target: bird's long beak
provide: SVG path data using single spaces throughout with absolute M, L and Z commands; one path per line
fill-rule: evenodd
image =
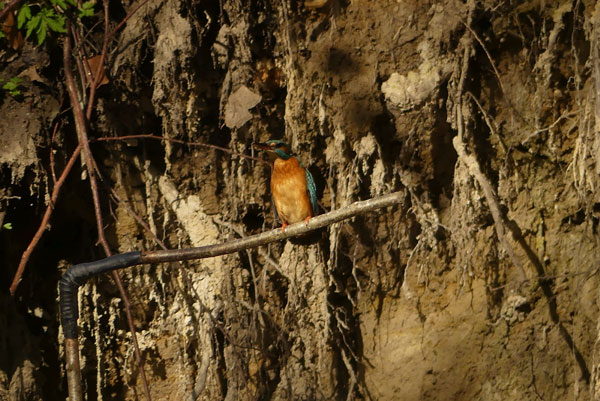
M 261 149 L 264 150 L 269 150 L 271 149 L 267 144 L 263 143 L 254 143 L 251 145 L 255 148 Z

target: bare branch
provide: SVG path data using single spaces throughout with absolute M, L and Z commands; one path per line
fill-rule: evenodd
M 98 66 L 94 72 L 92 85 L 91 83 L 90 91 L 86 113 L 86 119 L 90 120 L 93 109 L 95 98 L 96 90 L 102 79 L 104 75 L 102 72 L 104 69 L 104 64 L 106 56 L 108 46 L 109 38 L 109 4 L 108 0 L 103 0 L 104 16 L 104 37 L 102 51 L 100 59 Z
M 56 182 L 50 200 L 38 229 L 22 256 L 10 288 L 10 292 L 13 297 L 20 281 L 26 265 L 32 253 L 42 236 L 47 226 L 62 186 L 65 180 L 79 156 L 82 146 L 78 145 L 64 169 L 60 177 Z
M 102 137 L 94 139 L 94 141 L 125 141 L 135 139 L 151 139 L 174 143 L 191 146 L 201 146 L 217 150 L 239 157 L 253 160 L 267 164 L 271 164 L 269 162 L 263 159 L 256 157 L 235 152 L 230 149 L 211 144 L 200 142 L 190 142 L 177 139 L 159 136 L 151 134 L 133 134 L 135 135 L 130 135 L 115 137 Z
M 2 21 L 7 14 L 12 10 L 16 8 L 20 5 L 21 1 L 22 0 L 13 0 L 5 6 L 0 12 L 0 21 Z
M 75 121 L 75 126 L 79 142 L 83 149 L 83 159 L 85 163 L 92 193 L 97 227 L 98 238 L 107 256 L 111 256 L 111 251 L 105 236 L 102 215 L 95 170 L 94 169 L 95 162 L 90 149 L 88 140 L 86 119 L 78 97 L 75 80 L 72 73 L 71 60 L 71 37 L 67 34 L 64 39 L 63 52 L 63 59 L 65 78 L 67 89 L 73 109 L 73 114 Z M 140 372 L 143 384 L 145 395 L 147 400 L 151 400 L 149 388 L 143 366 L 143 362 L 140 351 L 135 328 L 131 311 L 130 303 L 117 271 L 113 271 L 112 276 L 121 294 L 124 305 L 129 328 L 132 334 L 132 338 L 134 347 L 134 352 L 137 361 L 140 366 Z M 70 32 L 70 23 L 67 19 L 67 32 Z
M 284 231 L 278 228 L 264 233 L 224 243 L 194 248 L 157 251 L 148 251 L 142 252 L 140 263 L 157 263 L 207 258 L 237 252 L 303 234 L 316 229 L 324 227 L 354 216 L 400 203 L 404 195 L 401 191 L 379 197 L 357 202 L 347 207 L 330 212 L 326 214 L 311 218 L 307 223 L 302 222 L 289 225 Z

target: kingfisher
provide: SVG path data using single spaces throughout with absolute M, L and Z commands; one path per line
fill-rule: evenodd
M 273 164 L 270 184 L 273 201 L 278 215 L 282 222 L 282 232 L 288 225 L 305 220 L 307 224 L 309 219 L 317 214 L 318 207 L 315 182 L 310 172 L 306 169 L 298 158 L 293 155 L 289 145 L 281 140 L 271 139 L 263 143 L 254 143 L 254 147 L 264 150 L 269 156 Z

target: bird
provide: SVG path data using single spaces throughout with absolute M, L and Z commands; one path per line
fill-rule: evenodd
M 277 213 L 282 222 L 282 232 L 288 225 L 303 221 L 308 223 L 309 219 L 315 216 L 318 210 L 316 187 L 314 180 L 311 174 L 297 157 L 292 154 L 290 146 L 282 140 L 270 139 L 263 143 L 253 143 L 254 147 L 265 151 L 273 162 L 270 184 L 273 202 Z

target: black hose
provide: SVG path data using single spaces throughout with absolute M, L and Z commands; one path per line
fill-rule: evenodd
M 137 251 L 111 256 L 107 258 L 92 262 L 75 265 L 68 269 L 62 277 L 59 284 L 60 298 L 61 323 L 65 338 L 76 339 L 78 334 L 77 324 L 78 314 L 78 305 L 77 300 L 78 288 L 86 282 L 92 277 L 98 274 L 134 265 L 141 264 L 141 252 Z

